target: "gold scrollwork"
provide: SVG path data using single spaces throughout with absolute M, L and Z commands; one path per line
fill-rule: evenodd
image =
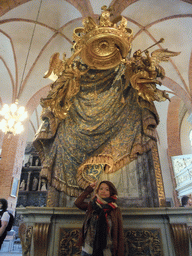
M 33 231 L 33 227 L 31 226 L 26 226 L 26 224 L 25 223 L 21 223 L 19 227 L 19 234 L 21 242 L 22 248 L 22 250 L 23 256 L 30 256 L 31 243 L 32 239 Z
M 124 231 L 125 237 L 125 255 L 128 256 L 137 255 L 142 256 L 140 255 L 148 256 L 152 255 L 163 256 L 163 250 L 162 246 L 161 233 L 160 229 L 142 229 L 144 230 L 138 229 L 129 229 Z
M 165 195 L 162 176 L 160 165 L 158 153 L 157 146 L 156 144 L 152 149 L 153 162 L 154 166 L 156 182 L 158 197 L 159 201 L 159 205 L 160 207 L 164 207 L 166 206 L 165 204 L 166 200 L 165 199 Z
M 79 256 L 81 253 L 81 248 L 76 246 L 77 241 L 79 236 L 79 230 L 77 229 L 67 229 L 61 228 L 60 231 L 60 237 L 59 248 L 59 252 L 58 256 L 70 256 L 68 255 Z
M 142 229 L 144 230 L 138 229 L 130 229 L 126 230 L 125 228 L 124 232 L 125 236 L 125 255 L 127 256 L 138 255 L 143 255 L 147 256 L 152 255 L 163 256 L 163 251 L 162 247 L 161 234 L 160 229 Z M 79 231 L 78 229 L 67 229 L 61 228 L 60 230 L 60 234 L 59 251 L 58 256 L 70 256 L 68 255 L 79 256 L 81 253 L 81 249 L 78 247 L 76 247 Z

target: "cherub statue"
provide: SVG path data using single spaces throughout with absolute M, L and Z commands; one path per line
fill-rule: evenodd
M 47 73 L 44 77 L 44 78 L 48 78 L 51 74 L 52 72 L 56 75 L 58 76 L 62 74 L 62 73 L 65 69 L 66 59 L 66 53 L 63 53 L 63 60 L 60 60 L 59 58 L 60 54 L 57 52 L 58 53 L 54 53 L 51 57 L 50 60 L 49 69 Z
M 148 50 L 144 51 L 139 50 L 135 52 L 130 60 L 126 62 L 129 72 L 128 71 L 130 78 L 130 82 L 133 88 L 137 90 L 138 96 L 150 102 L 155 101 L 164 101 L 169 98 L 168 94 L 164 91 L 160 90 L 156 87 L 156 84 L 162 85 L 161 81 L 157 80 L 159 76 L 162 80 L 165 75 L 165 70 L 158 64 L 163 61 L 168 61 L 170 57 L 176 56 L 180 54 L 180 52 L 173 52 L 166 49 L 159 49 L 152 52 L 150 57 Z M 143 51 L 145 53 L 145 56 L 142 55 Z
M 47 191 L 47 187 L 46 180 L 44 179 L 42 179 L 41 187 L 41 191 Z
M 38 180 L 35 176 L 33 179 L 32 186 L 32 190 L 35 191 L 37 190 L 38 182 Z
M 72 103 L 72 100 L 75 95 L 79 92 L 80 85 L 79 81 L 80 81 L 81 76 L 88 72 L 89 69 L 83 70 L 83 71 L 79 69 L 75 62 L 72 63 L 74 64 L 67 64 L 65 65 L 65 69 L 56 82 L 52 85 L 51 89 L 46 98 L 41 99 L 41 104 L 43 108 L 47 108 L 48 107 L 58 119 L 62 120 L 66 118 L 67 113 L 69 110 Z
M 20 192 L 21 191 L 24 191 L 25 189 L 25 180 L 23 179 L 19 187 Z

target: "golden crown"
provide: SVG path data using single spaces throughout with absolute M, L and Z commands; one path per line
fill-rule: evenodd
M 131 28 L 127 28 L 127 19 L 121 16 L 118 17 L 112 21 L 110 21 L 111 12 L 111 8 L 106 9 L 108 8 L 105 6 L 101 7 L 103 11 L 99 19 L 99 25 L 95 22 L 93 18 L 88 17 L 83 20 L 84 29 L 83 27 L 76 28 L 73 33 L 73 37 L 75 41 L 74 47 L 73 47 L 75 51 L 80 51 L 80 55 L 85 64 L 94 69 L 107 69 L 112 68 L 116 66 L 124 59 L 125 59 L 131 48 L 131 44 L 133 37 L 133 32 Z

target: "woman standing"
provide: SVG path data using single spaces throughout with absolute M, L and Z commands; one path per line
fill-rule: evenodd
M 8 204 L 7 200 L 5 199 L 0 199 L 0 250 L 7 233 L 7 227 L 9 222 L 10 216 L 7 210 Z
M 82 256 L 124 256 L 124 237 L 123 230 L 122 217 L 121 212 L 116 203 L 117 195 L 117 191 L 114 185 L 109 181 L 102 181 L 98 186 L 96 190 L 96 195 L 89 203 L 84 200 L 89 196 L 97 185 L 94 183 L 89 185 L 80 196 L 76 199 L 75 204 L 79 209 L 86 211 L 86 215 L 81 234 L 78 245 L 82 245 Z

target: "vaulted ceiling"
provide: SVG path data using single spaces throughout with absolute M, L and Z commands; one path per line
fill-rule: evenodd
M 166 78 L 164 79 L 162 88 L 170 92 L 170 97 L 176 95 L 181 99 L 185 108 L 190 114 L 192 111 L 191 94 L 192 96 L 192 54 L 191 50 L 192 42 L 192 1 L 190 0 L 126 0 L 59 0 L 0 0 L 0 7 L 0 104 L 9 103 L 13 102 L 18 98 L 20 104 L 28 108 L 30 121 L 29 126 L 28 141 L 31 141 L 40 123 L 40 116 L 41 108 L 39 105 L 39 99 L 47 94 L 51 81 L 43 77 L 48 68 L 50 56 L 56 52 L 60 53 L 61 59 L 63 53 L 66 52 L 68 58 L 71 56 L 72 37 L 74 28 L 78 27 L 82 27 L 82 21 L 84 17 L 91 16 L 97 19 L 101 13 L 101 7 L 105 5 L 114 7 L 114 17 L 121 14 L 128 19 L 128 27 L 132 29 L 134 36 L 132 49 L 132 53 L 138 49 L 143 50 L 156 42 L 163 37 L 166 41 L 162 44 L 154 47 L 151 51 L 160 47 L 167 48 L 172 51 L 181 52 L 179 56 L 172 58 L 169 62 L 160 64 L 166 69 Z M 169 102 L 165 102 L 156 104 L 160 117 L 161 125 L 159 129 L 160 135 L 166 133 L 166 121 Z

